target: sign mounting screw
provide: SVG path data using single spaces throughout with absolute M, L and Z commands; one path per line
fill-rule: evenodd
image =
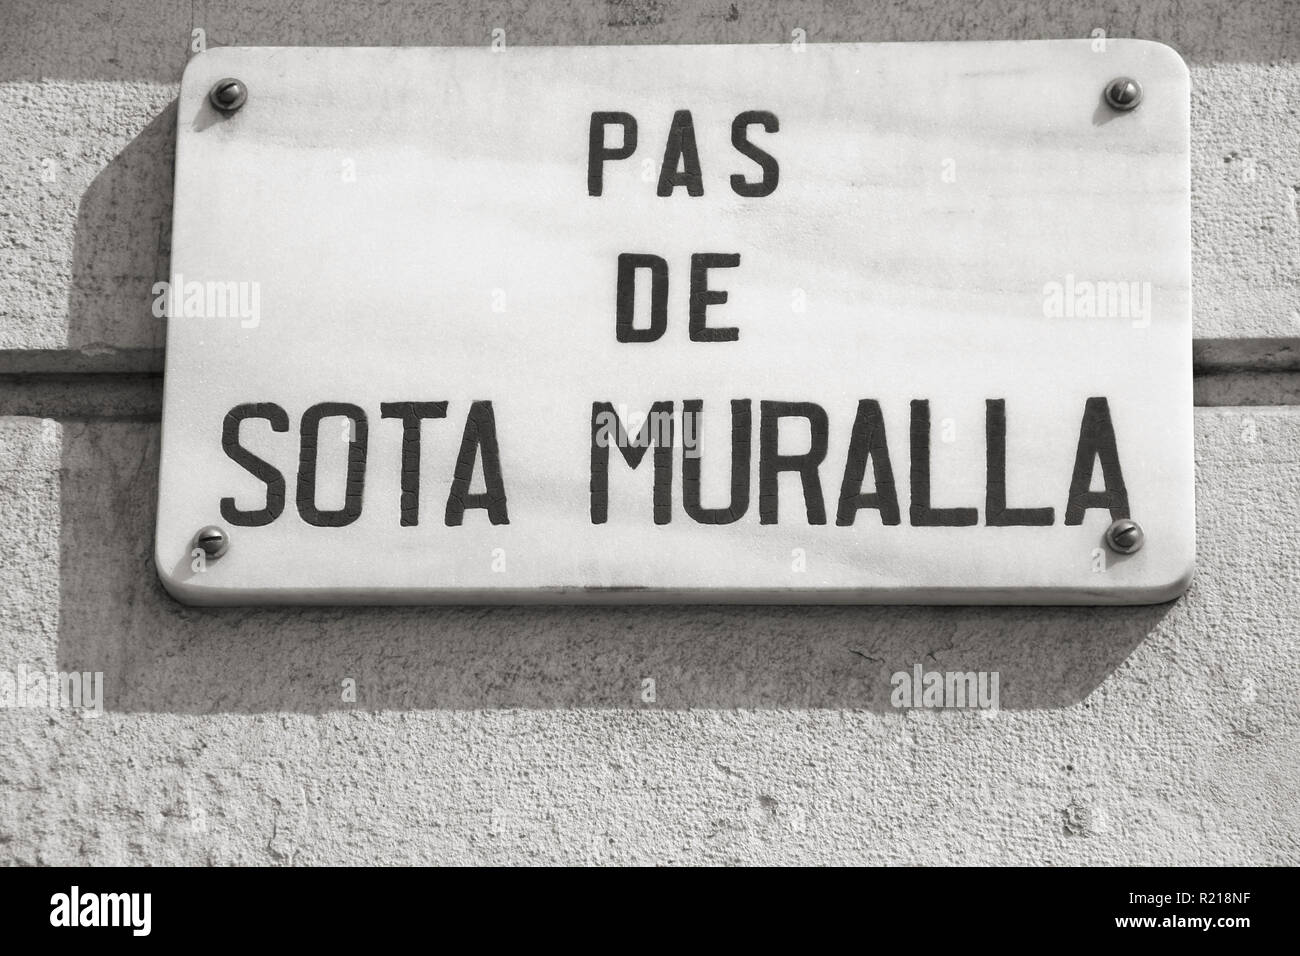
M 218 526 L 210 525 L 200 529 L 195 536 L 193 542 L 193 547 L 202 550 L 208 558 L 214 560 L 223 556 L 229 550 L 229 540 L 223 529 Z
M 1107 545 L 1114 551 L 1121 554 L 1131 554 L 1139 550 L 1144 542 L 1144 532 L 1138 523 L 1130 519 L 1125 518 L 1114 521 L 1106 531 L 1105 538 Z
M 1143 93 L 1141 85 L 1134 79 L 1127 77 L 1121 77 L 1111 81 L 1105 90 L 1104 97 L 1107 104 L 1114 110 L 1123 112 L 1135 109 L 1141 102 Z
M 209 92 L 209 101 L 214 108 L 223 113 L 232 113 L 240 109 L 245 103 L 247 99 L 247 88 L 239 79 L 227 77 L 217 81 Z

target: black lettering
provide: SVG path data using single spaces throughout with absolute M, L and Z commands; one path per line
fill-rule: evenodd
M 445 521 L 446 526 L 461 526 L 466 509 L 485 509 L 492 525 L 509 524 L 507 502 L 503 481 L 493 407 L 491 401 L 473 401 L 470 408 L 446 506 Z M 469 488 L 480 449 L 486 492 L 470 494 Z
M 236 406 L 227 413 L 223 423 L 222 444 L 227 456 L 264 483 L 267 489 L 265 506 L 261 509 L 247 510 L 238 509 L 232 497 L 220 498 L 220 513 L 224 521 L 237 527 L 255 527 L 267 525 L 280 516 L 284 509 L 286 494 L 285 479 L 280 471 L 242 446 L 239 439 L 240 424 L 246 419 L 266 419 L 274 432 L 287 432 L 289 427 L 287 412 L 275 403 L 248 403 Z
M 878 400 L 859 400 L 847 457 L 836 522 L 838 526 L 850 526 L 854 524 L 858 510 L 871 508 L 879 510 L 882 526 L 900 525 L 900 514 L 894 477 L 888 451 L 884 421 Z M 868 458 L 872 461 L 875 491 L 869 494 L 861 491 Z
M 1091 397 L 1086 400 L 1064 523 L 1068 525 L 1081 525 L 1086 510 L 1095 508 L 1108 509 L 1112 520 L 1130 517 L 1129 502 L 1117 451 L 1116 438 L 1107 399 L 1103 397 Z M 1104 490 L 1097 492 L 1090 489 L 1095 459 L 1100 459 Z
M 1006 422 L 1005 399 L 987 399 L 986 406 L 986 525 L 997 527 L 1024 526 L 1051 526 L 1054 522 L 1054 511 L 1053 507 L 1027 508 L 1007 508 L 1006 467 Z
M 616 299 L 616 337 L 618 342 L 652 342 L 661 337 L 667 327 L 668 265 L 663 258 L 651 254 L 623 253 L 618 256 Z M 649 269 L 651 273 L 651 322 L 647 329 L 634 329 L 635 293 L 636 273 L 637 269 Z
M 978 518 L 977 508 L 931 508 L 930 445 L 930 421 L 929 404 L 927 400 L 912 400 L 911 407 L 910 448 L 911 452 L 910 474 L 911 486 L 910 517 L 912 526 L 932 526 L 955 527 L 976 525 Z
M 653 403 L 635 442 L 630 440 L 612 404 L 605 402 L 593 402 L 592 409 L 590 503 L 591 520 L 593 524 L 604 524 L 608 517 L 609 447 L 616 444 L 629 468 L 636 469 L 644 458 L 647 448 L 653 443 L 655 447 L 654 460 L 653 505 L 654 523 L 658 525 L 671 523 L 671 511 L 673 427 L 674 402 L 669 401 Z
M 657 195 L 661 197 L 670 196 L 677 187 L 685 185 L 690 196 L 703 196 L 702 175 L 691 113 L 687 110 L 678 110 L 674 115 L 666 145 L 657 188 Z
M 447 402 L 383 402 L 380 407 L 381 417 L 401 419 L 403 424 L 401 475 L 400 526 L 418 526 L 421 453 L 421 421 L 427 419 L 440 419 L 446 416 Z
M 731 137 L 734 148 L 739 152 L 759 165 L 763 173 L 762 179 L 756 183 L 750 183 L 742 175 L 734 174 L 729 179 L 734 193 L 744 197 L 764 197 L 774 192 L 779 182 L 779 165 L 771 155 L 748 141 L 748 126 L 760 124 L 767 133 L 779 132 L 779 121 L 773 113 L 766 111 L 747 111 L 736 116 L 732 124 Z
M 709 305 L 726 303 L 728 296 L 726 291 L 708 289 L 708 270 L 712 268 L 734 268 L 740 264 L 740 254 L 698 253 L 691 256 L 691 266 L 689 314 L 689 336 L 692 341 L 705 342 L 737 341 L 740 332 L 736 327 L 710 328 L 706 327 L 706 310 Z
M 722 525 L 730 524 L 744 515 L 748 508 L 750 492 L 751 429 L 752 425 L 751 400 L 731 400 L 731 413 L 732 417 L 730 498 L 727 507 L 706 509 L 701 506 L 701 463 L 699 445 L 699 419 L 702 409 L 702 400 L 687 400 L 683 402 L 684 430 L 695 437 L 695 448 L 689 448 L 683 439 L 683 506 L 687 514 L 698 523 Z
M 829 428 L 826 411 L 815 403 L 762 401 L 760 405 L 759 502 L 760 524 L 773 524 L 778 522 L 779 472 L 794 471 L 800 473 L 806 507 L 807 519 L 810 525 L 826 524 L 826 516 L 818 469 L 826 454 L 828 446 Z M 778 455 L 779 420 L 787 417 L 803 417 L 809 421 L 811 436 L 809 452 L 797 455 Z
M 301 518 L 308 524 L 319 527 L 343 527 L 355 521 L 361 515 L 368 442 L 368 425 L 365 412 L 354 404 L 335 402 L 324 402 L 311 406 L 303 415 L 300 426 L 300 453 L 297 486 L 297 507 Z M 320 421 L 328 417 L 347 417 L 351 422 L 344 507 L 337 510 L 320 510 L 315 504 L 317 458 Z
M 603 166 L 605 161 L 626 159 L 634 153 L 637 143 L 637 123 L 632 115 L 622 112 L 592 112 L 589 130 L 588 191 L 590 196 L 601 196 L 603 189 Z M 621 146 L 611 148 L 604 145 L 605 128 L 612 125 L 622 126 L 623 138 Z

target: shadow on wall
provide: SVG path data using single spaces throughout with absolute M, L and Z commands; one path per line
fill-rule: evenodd
M 203 30 L 207 45 L 275 46 L 296 45 L 432 46 L 487 45 L 499 29 L 507 45 L 658 43 L 789 43 L 798 30 L 811 42 L 1010 40 L 1087 38 L 1100 28 L 1110 37 L 1132 36 L 1168 42 L 1190 62 L 1265 62 L 1296 59 L 1300 45 L 1291 0 L 1256 0 L 1248 4 L 1227 4 L 1219 0 L 1159 0 L 1121 5 L 1108 0 L 1059 0 L 1029 5 L 1020 0 L 970 0 L 961 4 L 828 4 L 821 0 L 745 0 L 706 2 L 667 0 L 580 0 L 557 12 L 554 5 L 525 3 L 475 4 L 457 0 L 392 0 L 358 15 L 355 6 L 326 0 L 298 0 L 288 13 L 283 4 L 228 0 L 195 4 L 160 4 L 128 0 L 109 6 L 87 2 L 0 4 L 0 78 L 31 80 L 176 80 L 195 28 Z
M 163 325 L 151 312 L 153 282 L 168 279 L 177 106 L 175 101 L 145 126 L 92 181 L 79 202 L 74 242 L 73 265 L 68 302 L 68 345 L 82 349 L 135 339 L 138 327 Z M 128 323 L 127 330 L 113 328 L 114 321 Z M 141 336 L 161 344 L 163 336 Z
M 1002 709 L 1064 708 L 1081 702 L 1147 637 L 1178 617 L 1183 604 L 1130 608 L 722 607 L 520 607 L 197 609 L 176 604 L 159 585 L 152 556 L 159 449 L 157 422 L 106 418 L 64 424 L 61 498 L 58 663 L 61 670 L 104 671 L 106 710 L 191 713 L 323 712 L 335 709 L 626 708 L 867 709 L 890 712 L 891 674 L 910 670 L 997 672 Z M 150 276 L 166 277 L 175 104 L 161 114 L 96 177 L 82 198 L 77 221 L 70 323 L 95 324 L 100 295 L 125 297 L 122 315 L 151 308 Z M 349 680 L 355 684 L 355 700 L 346 699 Z

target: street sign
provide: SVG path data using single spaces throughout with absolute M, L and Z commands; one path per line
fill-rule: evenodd
M 179 99 L 171 274 L 153 290 L 168 327 L 156 562 L 166 588 L 185 603 L 663 602 L 1142 603 L 1172 599 L 1186 587 L 1194 561 L 1190 276 L 1188 70 L 1170 48 L 1138 40 L 991 43 L 412 49 L 217 48 L 190 61 Z

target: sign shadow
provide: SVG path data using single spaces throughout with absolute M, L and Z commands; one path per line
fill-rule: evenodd
M 60 475 L 58 668 L 104 672 L 104 709 L 115 712 L 230 713 L 260 714 L 435 709 L 845 709 L 890 712 L 893 675 L 915 671 L 998 674 L 1001 711 L 1066 708 L 1083 701 L 1150 636 L 1172 626 L 1185 602 L 1146 607 L 640 606 L 193 608 L 176 603 L 161 587 L 152 558 L 160 442 L 155 406 L 141 410 L 106 408 L 86 420 L 63 421 Z M 100 334 L 103 295 L 126 304 L 109 313 L 161 325 L 151 314 L 152 283 L 167 276 L 176 104 L 156 118 L 99 173 L 82 196 L 76 228 L 69 336 L 77 342 Z

